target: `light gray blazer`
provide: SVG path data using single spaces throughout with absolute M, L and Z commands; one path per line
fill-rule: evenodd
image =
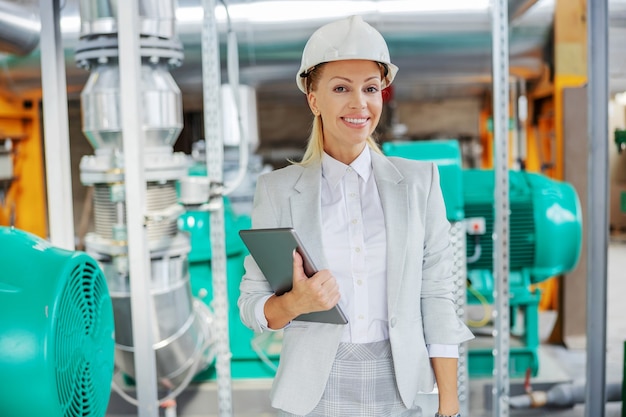
M 430 392 L 434 386 L 434 379 L 426 344 L 460 344 L 474 336 L 456 314 L 453 300 L 452 251 L 449 241 L 449 224 L 439 182 L 436 164 L 384 156 L 372 151 L 373 170 L 383 207 L 387 239 L 389 331 L 397 383 L 401 397 L 407 407 L 412 407 L 417 391 Z M 344 327 L 339 325 L 294 321 L 284 331 L 280 363 L 271 391 L 272 406 L 299 415 L 307 414 L 316 406 L 322 396 Z M 321 163 L 306 167 L 290 166 L 262 175 L 258 178 L 252 215 L 252 228 L 294 227 L 318 268 L 329 268 L 322 249 L 321 210 Z M 253 259 L 249 255 L 245 260 L 246 271 L 241 283 L 238 304 L 242 322 L 256 332 L 262 332 L 254 314 L 256 302 L 273 292 Z

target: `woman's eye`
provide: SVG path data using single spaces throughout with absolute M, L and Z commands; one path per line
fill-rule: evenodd
M 348 90 L 343 86 L 338 86 L 334 88 L 334 91 L 337 92 L 345 92 Z
M 366 88 L 366 91 L 369 93 L 375 93 L 379 91 L 379 89 L 377 87 L 373 86 Z

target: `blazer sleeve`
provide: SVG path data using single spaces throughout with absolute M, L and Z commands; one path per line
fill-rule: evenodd
M 244 258 L 244 264 L 245 272 L 243 276 L 239 287 L 240 293 L 237 303 L 242 323 L 257 333 L 265 330 L 258 321 L 256 317 L 255 310 L 258 304 L 265 298 L 273 293 L 272 289 L 254 260 L 250 254 Z M 277 222 L 272 205 L 272 200 L 269 194 L 265 174 L 258 177 L 254 200 L 252 214 L 252 228 L 266 228 L 277 227 Z
M 426 203 L 424 245 L 421 298 L 422 316 L 426 344 L 459 344 L 474 337 L 470 330 L 457 315 L 454 300 L 455 283 L 452 271 L 452 266 L 454 259 L 453 249 L 450 242 L 450 224 L 446 217 L 446 210 L 440 184 L 439 172 L 436 165 L 432 164 L 431 184 Z

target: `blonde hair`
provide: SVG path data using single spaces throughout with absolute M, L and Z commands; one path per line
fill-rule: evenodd
M 323 122 L 320 115 L 315 115 L 312 126 L 303 157 L 299 162 L 288 160 L 291 164 L 304 166 L 321 161 L 324 151 L 324 147 Z M 325 65 L 323 63 L 316 66 L 307 72 L 305 76 L 305 83 L 307 92 L 316 90 L 321 76 L 321 68 Z M 374 151 L 383 154 L 380 148 L 373 136 L 369 136 L 366 140 L 366 144 Z M 381 77 L 383 81 L 386 75 L 383 64 L 378 64 L 381 68 Z

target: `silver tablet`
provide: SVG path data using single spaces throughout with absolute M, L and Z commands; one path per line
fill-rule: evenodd
M 294 249 L 302 256 L 306 275 L 310 277 L 318 271 L 293 228 L 273 228 L 269 229 L 254 229 L 242 230 L 238 233 L 275 293 L 279 296 L 290 290 L 292 286 L 293 259 L 292 254 Z M 342 324 L 346 324 L 348 320 L 338 304 L 329 310 L 304 314 L 299 316 L 294 320 Z

